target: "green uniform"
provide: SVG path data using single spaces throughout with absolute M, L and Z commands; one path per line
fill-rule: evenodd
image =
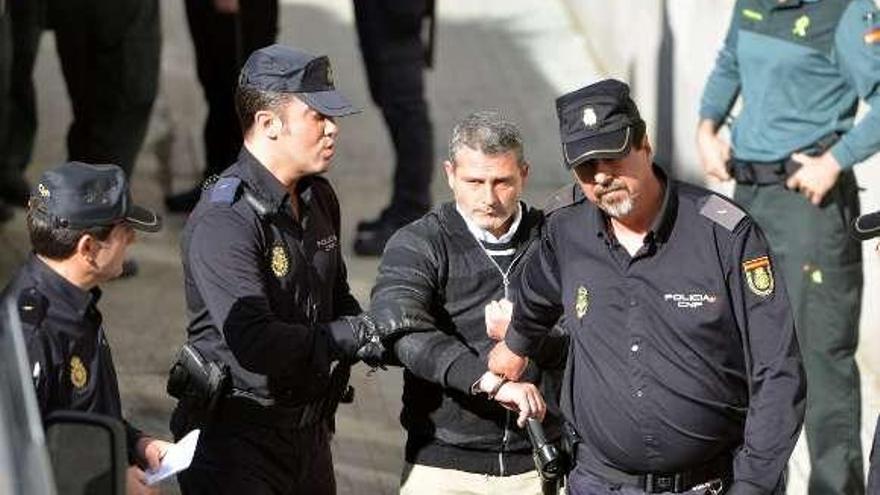
M 859 375 L 854 358 L 857 343 L 862 284 L 861 247 L 846 232 L 852 219 L 859 214 L 858 189 L 851 166 L 880 150 L 880 111 L 871 111 L 854 127 L 854 118 L 860 97 L 874 109 L 880 104 L 880 15 L 870 0 L 739 0 L 736 4 L 730 30 L 706 86 L 700 110 L 701 118 L 723 123 L 738 95 L 743 97 L 742 110 L 732 126 L 733 167 L 780 167 L 796 151 L 819 155 L 830 142 L 830 151 L 844 169 L 836 185 L 817 208 L 797 192 L 784 188 L 785 174 L 774 183 L 737 183 L 735 197 L 760 224 L 777 256 L 782 260 L 781 267 L 796 315 L 797 329 L 808 380 L 807 409 L 805 426 L 811 461 L 810 494 L 864 494 L 860 431 Z

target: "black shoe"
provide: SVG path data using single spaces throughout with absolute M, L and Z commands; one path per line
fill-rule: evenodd
M 408 224 L 411 220 L 398 219 L 396 220 L 388 218 L 371 224 L 373 228 L 357 230 L 355 238 L 354 247 L 355 254 L 362 256 L 377 256 L 381 255 L 389 238 L 400 228 Z
M 386 224 L 396 225 L 395 229 L 407 224 L 419 218 L 429 211 L 429 208 L 415 207 L 386 206 L 377 218 L 359 221 L 356 228 L 357 231 L 379 230 Z
M 19 176 L 12 177 L 4 178 L 0 182 L 0 198 L 5 202 L 7 206 L 12 206 L 26 209 L 30 194 L 30 187 L 23 177 Z
M 390 207 L 386 207 L 375 219 L 362 220 L 358 223 L 356 228 L 357 232 L 377 229 L 381 224 L 390 220 L 391 216 L 391 211 Z
M 169 212 L 178 213 L 187 213 L 193 210 L 201 197 L 202 189 L 201 185 L 190 190 L 176 194 L 170 195 L 165 197 L 165 205 Z

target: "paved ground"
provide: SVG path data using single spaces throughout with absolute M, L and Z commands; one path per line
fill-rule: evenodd
M 520 124 L 526 138 L 527 154 L 533 166 L 527 198 L 536 203 L 568 179 L 561 166 L 553 99 L 559 94 L 595 79 L 599 75 L 565 0 L 445 0 L 439 3 L 440 18 L 435 70 L 429 75 L 429 95 L 436 132 L 435 156 L 438 167 L 434 188 L 436 201 L 450 197 L 439 169 L 451 125 L 473 109 L 499 108 Z M 185 322 L 178 240 L 185 216 L 169 216 L 163 233 L 143 237 L 133 250 L 143 269 L 137 278 L 108 284 L 102 304 L 120 375 L 124 405 L 129 416 L 146 430 L 167 436 L 167 419 L 173 403 L 163 392 L 167 368 L 184 335 Z M 338 84 L 365 112 L 342 121 L 341 141 L 335 165 L 329 175 L 341 197 L 343 218 L 343 246 L 359 218 L 376 215 L 387 199 L 392 155 L 379 114 L 369 100 L 356 45 L 350 0 L 282 0 L 281 41 L 331 56 Z M 164 38 L 162 92 L 149 138 L 136 169 L 135 194 L 141 201 L 159 208 L 164 191 L 184 189 L 200 176 L 200 132 L 205 110 L 195 76 L 190 43 L 180 2 L 162 2 Z M 397 422 L 401 386 L 399 370 L 371 373 L 359 366 L 352 377 L 358 393 L 354 404 L 341 407 L 334 447 L 340 494 L 395 494 L 402 461 L 403 433 Z M 41 126 L 30 178 L 35 179 L 43 169 L 64 159 L 64 135 L 69 118 L 67 97 L 54 51 L 54 39 L 47 33 L 42 46 L 35 77 L 38 87 Z M 0 281 L 4 281 L 28 251 L 21 214 L 12 222 L 0 227 Z M 365 305 L 376 273 L 376 260 L 347 256 L 352 288 Z M 804 447 L 800 445 L 792 471 L 795 480 L 789 493 L 803 493 Z M 875 395 L 866 395 L 865 436 L 869 436 L 877 406 Z M 864 375 L 865 389 L 877 389 L 877 376 Z M 173 483 L 164 487 L 164 493 L 178 493 Z

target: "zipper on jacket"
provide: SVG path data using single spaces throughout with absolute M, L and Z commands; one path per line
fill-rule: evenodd
M 488 254 L 481 244 L 477 241 L 480 246 L 482 252 L 486 255 L 489 260 L 496 268 L 502 277 L 504 298 L 510 301 L 509 292 L 509 287 L 510 283 L 509 278 L 509 274 L 516 265 L 517 261 L 525 254 L 525 250 L 516 255 L 511 262 L 506 271 L 501 269 L 500 265 Z

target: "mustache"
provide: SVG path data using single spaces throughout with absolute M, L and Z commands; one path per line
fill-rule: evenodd
M 617 181 L 612 181 L 608 186 L 596 185 L 594 189 L 596 196 L 601 196 L 613 192 L 622 190 L 626 190 L 625 184 L 621 182 Z

